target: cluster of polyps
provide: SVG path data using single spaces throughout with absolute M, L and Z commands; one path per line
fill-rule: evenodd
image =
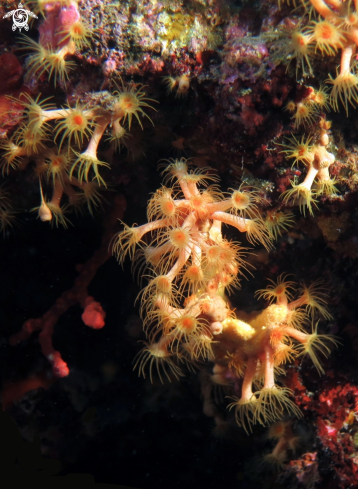
M 228 318 L 224 325 L 222 336 L 225 346 L 227 362 L 216 374 L 218 377 L 217 381 L 225 384 L 229 370 L 234 371 L 237 377 L 243 377 L 241 397 L 235 398 L 230 407 L 235 407 L 237 422 L 247 430 L 255 423 L 265 424 L 281 418 L 285 412 L 300 415 L 300 411 L 288 396 L 292 394 L 291 389 L 278 387 L 275 382 L 275 375 L 282 373 L 282 365 L 293 360 L 300 355 L 308 353 L 319 373 L 324 373 L 317 352 L 327 357 L 330 352 L 327 343 L 332 342 L 335 346 L 337 342 L 331 335 L 318 335 L 317 326 L 312 326 L 312 334 L 305 332 L 304 325 L 309 317 L 314 315 L 316 311 L 327 320 L 331 318 L 325 307 L 326 294 L 319 280 L 307 288 L 304 284 L 297 299 L 292 299 L 296 288 L 295 284 L 280 276 L 277 282 L 258 292 L 259 296 L 276 303 L 272 303 L 260 313 L 244 317 L 245 321 L 238 319 Z M 225 345 L 227 341 L 231 342 L 230 348 Z M 217 348 L 222 349 L 220 342 Z
M 144 266 L 150 268 L 149 283 L 142 292 L 141 307 L 145 330 L 148 340 L 137 358 L 136 366 L 144 377 L 148 367 L 151 379 L 155 368 L 161 377 L 182 376 L 181 364 L 191 367 L 201 360 L 208 360 L 215 363 L 212 381 L 224 385 L 237 384 L 238 378 L 242 378 L 242 397 L 234 399 L 237 421 L 247 429 L 255 422 L 264 423 L 281 417 L 286 410 L 299 414 L 299 410 L 289 398 L 290 391 L 275 384 L 274 376 L 282 364 L 303 352 L 309 353 L 318 369 L 322 370 L 314 350 L 327 354 L 329 350 L 325 343 L 331 337 L 318 335 L 316 329 L 310 335 L 301 330 L 308 310 L 318 309 L 325 318 L 330 317 L 324 307 L 324 292 L 316 285 L 303 289 L 299 298 L 290 302 L 292 283 L 279 279 L 278 283 L 259 293 L 266 299 L 277 299 L 277 304 L 271 304 L 261 313 L 240 320 L 230 308 L 223 290 L 239 285 L 237 275 L 245 265 L 240 244 L 223 239 L 221 227 L 223 222 L 245 232 L 249 241 L 270 247 L 270 235 L 261 218 L 259 209 L 260 197 L 257 191 L 242 187 L 225 197 L 216 185 L 207 186 L 208 181 L 218 181 L 209 169 L 189 171 L 186 161 L 172 161 L 166 170 L 166 183 L 177 180 L 172 188 L 163 187 L 154 194 L 148 205 L 148 223 L 141 226 L 126 227 L 116 238 L 114 249 L 122 263 L 127 253 L 133 261 L 138 260 L 141 275 Z M 152 233 L 152 240 L 148 245 L 143 238 L 148 233 Z M 203 184 L 204 189 L 199 191 L 198 184 Z M 136 244 L 140 246 L 139 252 L 135 253 Z
M 98 147 L 104 135 L 108 131 L 108 140 L 116 147 L 120 147 L 126 137 L 127 132 L 125 124 L 130 128 L 134 117 L 142 127 L 141 116 L 149 117 L 142 108 L 150 108 L 143 87 L 132 84 L 125 86 L 122 82 L 122 87 L 112 93 L 106 92 L 90 93 L 86 95 L 86 103 L 82 104 L 78 102 L 73 106 L 58 108 L 49 102 L 49 98 L 41 101 L 39 96 L 35 99 L 27 94 L 21 94 L 20 99 L 11 99 L 13 103 L 23 111 L 21 125 L 10 140 L 1 140 L 3 155 L 0 165 L 3 174 L 13 170 L 23 170 L 31 162 L 35 162 L 35 172 L 40 180 L 42 202 L 39 208 L 39 217 L 44 221 L 50 221 L 66 225 L 65 211 L 70 206 L 77 208 L 82 204 L 87 204 L 91 213 L 100 200 L 98 186 L 106 184 L 99 170 L 103 167 L 110 168 L 108 163 L 98 158 Z M 52 198 L 47 202 L 43 195 L 41 183 L 52 185 Z M 69 203 L 61 205 L 62 199 L 65 194 Z
M 331 76 L 327 81 L 332 87 L 330 98 L 330 103 L 334 109 L 338 111 L 338 101 L 340 100 L 348 114 L 348 103 L 355 105 L 358 101 L 358 78 L 354 65 L 354 57 L 358 43 L 358 4 L 356 0 L 351 1 L 339 0 L 300 0 L 296 3 L 301 3 L 307 13 L 307 21 L 311 19 L 313 13 L 317 13 L 321 17 L 315 21 L 310 21 L 306 27 L 302 28 L 303 20 L 293 32 L 290 40 L 285 47 L 287 59 L 296 59 L 301 66 L 305 75 L 305 63 L 308 67 L 309 74 L 312 74 L 310 59 L 318 51 L 324 56 L 332 56 L 341 51 L 341 63 L 335 78 Z
M 312 137 L 305 138 L 304 136 L 299 140 L 293 136 L 283 146 L 288 149 L 282 150 L 294 165 L 301 162 L 308 170 L 304 179 L 300 184 L 291 181 L 292 187 L 281 195 L 285 204 L 298 205 L 301 211 L 305 214 L 306 207 L 312 215 L 313 213 L 313 205 L 317 207 L 317 197 L 322 196 L 331 196 L 339 192 L 335 186 L 336 180 L 331 178 L 329 171 L 330 166 L 334 164 L 335 160 L 335 156 L 326 149 L 330 143 L 329 131 L 331 123 L 321 116 L 315 132 Z

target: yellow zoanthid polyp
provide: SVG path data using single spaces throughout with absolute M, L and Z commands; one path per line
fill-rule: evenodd
M 89 140 L 93 133 L 92 127 L 96 117 L 90 111 L 86 111 L 86 107 L 81 107 L 78 102 L 77 102 L 74 108 L 68 107 L 66 117 L 57 124 L 55 128 L 56 135 L 55 140 L 61 136 L 59 147 L 61 148 L 65 140 L 68 140 L 68 148 L 71 148 L 72 137 L 74 140 L 76 145 L 80 147 L 84 141 Z
M 339 106 L 338 102 L 340 100 L 346 111 L 348 116 L 348 110 L 349 104 L 354 107 L 357 102 L 358 104 L 358 77 L 355 72 L 347 71 L 343 71 L 339 72 L 337 71 L 337 75 L 334 79 L 330 74 L 327 83 L 332 84 L 332 90 L 330 96 L 330 103 L 332 107 L 335 111 L 339 111 Z
M 292 166 L 299 162 L 301 162 L 306 165 L 308 162 L 313 161 L 314 155 L 312 151 L 313 147 L 310 143 L 312 142 L 312 137 L 306 137 L 304 134 L 299 141 L 292 133 L 292 137 L 287 139 L 285 143 L 279 145 L 284 148 L 288 148 L 281 151 L 281 153 L 285 153 L 287 158 L 293 159 Z
M 309 57 L 312 56 L 312 37 L 303 32 L 298 28 L 292 32 L 290 43 L 288 43 L 287 50 L 287 55 L 291 54 L 292 58 L 296 60 L 296 79 L 298 74 L 298 68 L 301 67 L 303 74 L 307 74 L 306 70 L 305 65 L 307 65 L 309 73 L 312 73 L 312 70 Z
M 344 35 L 339 28 L 328 20 L 320 20 L 312 22 L 312 26 L 307 29 L 307 32 L 312 35 L 313 39 L 316 41 L 316 51 L 318 49 L 327 55 L 334 55 L 338 50 L 343 48 L 346 40 Z
M 281 194 L 282 201 L 286 204 L 292 203 L 292 205 L 297 205 L 302 213 L 305 215 L 306 209 L 307 208 L 310 214 L 313 215 L 313 206 L 318 208 L 317 204 L 317 200 L 315 198 L 316 194 L 305 183 L 297 184 L 292 181 L 290 181 L 292 188 Z
M 157 103 L 157 101 L 153 99 L 147 98 L 142 86 L 137 87 L 136 85 L 132 84 L 125 86 L 122 82 L 122 88 L 115 91 L 116 101 L 114 105 L 114 109 L 117 119 L 122 119 L 124 123 L 128 118 L 128 127 L 131 128 L 133 115 L 137 120 L 142 128 L 143 126 L 139 116 L 141 115 L 149 119 L 153 123 L 150 117 L 142 108 L 150 108 L 156 110 L 146 102 L 153 102 Z
M 294 214 L 287 212 L 283 212 L 276 209 L 270 209 L 266 211 L 265 224 L 275 239 L 277 241 L 281 235 L 285 232 L 287 232 L 289 227 L 291 227 L 294 223 Z
M 295 128 L 298 128 L 301 124 L 305 126 L 311 126 L 314 122 L 318 114 L 317 112 L 317 108 L 312 104 L 307 103 L 303 102 L 299 102 L 296 106 L 296 111 L 292 117 L 295 124 Z
M 78 49 L 82 49 L 87 46 L 88 48 L 90 45 L 89 37 L 91 37 L 91 33 L 83 22 L 77 21 L 71 24 L 70 24 L 68 28 L 59 34 L 63 34 L 62 42 L 67 42 L 71 41 L 75 43 L 75 44 Z

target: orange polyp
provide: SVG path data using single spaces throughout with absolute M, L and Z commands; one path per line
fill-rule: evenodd
M 61 136 L 60 148 L 61 148 L 66 138 L 68 138 L 68 146 L 71 147 L 71 143 L 74 138 L 76 144 L 80 147 L 85 138 L 90 138 L 93 132 L 91 128 L 91 122 L 88 116 L 86 115 L 84 106 L 83 108 L 77 103 L 73 108 L 69 107 L 67 117 L 59 122 L 55 128 L 56 134 L 56 139 Z
M 208 293 L 213 294 L 211 293 L 216 293 L 216 292 L 218 288 L 218 287 L 217 283 L 213 282 L 208 284 L 207 289 Z
M 292 39 L 295 45 L 299 48 L 306 48 L 307 44 L 307 36 L 298 31 L 295 31 L 292 36 Z
M 221 249 L 220 251 L 219 258 L 221 263 L 225 264 L 229 264 L 235 261 L 235 253 L 232 249 L 228 248 L 226 249 Z
M 302 104 L 297 107 L 297 113 L 301 115 L 302 117 L 306 117 L 306 116 L 308 112 L 308 108 L 304 105 Z
M 293 101 L 289 101 L 286 106 L 286 109 L 290 112 L 294 112 L 296 109 L 296 105 Z
M 127 99 L 128 100 L 124 100 L 124 105 L 127 110 L 129 110 L 133 108 L 133 102 L 131 100 Z
M 173 203 L 174 202 L 167 202 L 165 208 L 166 206 L 166 210 L 171 213 L 173 210 L 174 212 L 175 207 Z
M 192 265 L 192 266 L 188 268 L 185 275 L 186 275 L 186 277 L 193 281 L 196 281 L 201 279 L 202 274 L 200 269 L 198 266 Z
M 83 118 L 79 115 L 75 115 L 73 118 L 73 122 L 78 125 L 82 125 L 84 121 L 83 122 Z
M 169 279 L 165 276 L 161 276 L 163 277 L 158 277 L 157 284 L 158 290 L 161 292 L 165 293 L 169 293 L 171 290 L 171 283 Z
M 309 28 L 309 32 L 313 32 L 312 33 L 316 42 L 316 50 L 319 49 L 326 55 L 334 55 L 338 48 L 343 48 L 345 41 L 345 36 L 339 29 L 336 25 L 332 24 L 326 20 L 322 20 L 324 21 L 315 22 L 313 26 Z
M 208 248 L 206 253 L 207 257 L 210 261 L 217 261 L 220 255 L 220 248 L 217 246 L 212 246 Z
M 178 229 L 173 229 L 170 233 L 170 239 L 173 245 L 177 247 L 178 248 L 182 248 L 186 247 L 189 243 L 189 234 L 187 230 L 183 228 L 176 228 Z
M 276 328 L 272 330 L 270 336 L 270 341 L 271 345 L 277 345 L 283 340 L 284 336 L 284 331 L 280 328 Z
M 235 192 L 233 196 L 233 198 L 234 204 L 240 208 L 244 208 L 248 205 L 249 201 L 249 197 L 246 195 L 240 192 Z
M 348 15 L 347 19 L 347 23 L 352 24 L 353 24 L 357 22 L 357 14 L 355 13 L 350 13 L 352 14 Z
M 73 30 L 75 34 L 80 35 L 82 35 L 84 32 L 84 30 L 80 24 L 77 24 L 74 28 Z
M 333 32 L 329 25 L 323 25 L 320 34 L 323 39 L 329 39 L 333 37 Z
M 322 93 L 317 93 L 315 99 L 316 103 L 318 103 L 320 105 L 324 105 L 326 102 L 326 96 Z
M 196 322 L 194 318 L 190 317 L 182 317 L 178 325 L 180 325 L 182 329 L 184 329 L 188 332 L 189 332 L 193 331 L 196 325 Z
M 220 279 L 220 283 L 221 281 L 222 286 L 227 287 L 235 280 L 235 277 L 232 276 L 228 274 L 221 274 Z
M 295 127 L 297 128 L 301 123 L 305 125 L 313 124 L 314 120 L 314 118 L 317 113 L 316 109 L 311 105 L 306 105 L 302 102 L 301 102 L 297 104 L 297 108 L 296 112 L 293 117 L 295 120 Z
M 197 207 L 200 207 L 198 206 L 202 205 L 202 199 L 199 197 L 195 197 L 192 201 L 193 205 Z
M 162 204 L 161 202 L 161 207 L 163 214 L 169 217 L 173 215 L 175 212 L 175 206 L 173 202 L 171 200 L 167 199 L 163 199 Z
M 208 215 L 208 212 L 205 206 L 205 204 L 211 201 L 213 199 L 209 199 L 207 195 L 194 195 L 194 196 L 190 198 L 190 203 L 192 210 L 196 212 L 199 219 L 203 220 L 207 219 Z M 189 183 L 191 175 L 190 174 L 187 180 Z M 192 180 L 196 180 L 193 177 Z
M 285 434 L 287 425 L 287 422 L 281 421 L 279 421 L 270 426 L 269 432 L 268 436 L 270 437 L 268 438 L 280 438 Z
M 136 85 L 132 84 L 127 88 L 123 88 L 122 90 L 115 91 L 114 94 L 117 98 L 117 99 L 113 107 L 114 113 L 117 118 L 122 120 L 121 125 L 128 118 L 128 127 L 131 128 L 133 117 L 135 117 L 142 128 L 143 126 L 140 115 L 147 118 L 152 122 L 150 118 L 143 109 L 143 107 L 153 108 L 146 102 L 155 100 L 146 98 L 142 86 L 138 89 L 136 89 Z
M 190 80 L 188 76 L 186 75 L 182 75 L 177 78 L 178 87 L 177 92 L 178 97 L 179 96 L 183 96 L 186 95 L 189 89 L 190 85 Z
M 208 315 L 212 313 L 213 309 L 213 304 L 211 302 L 207 301 L 201 303 L 200 307 L 203 314 L 207 314 Z

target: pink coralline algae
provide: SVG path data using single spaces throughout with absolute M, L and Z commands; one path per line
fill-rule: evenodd
M 40 45 L 46 47 L 50 47 L 55 50 L 62 47 L 68 43 L 68 39 L 64 41 L 64 32 L 69 30 L 71 26 L 80 20 L 77 4 L 72 2 L 67 5 L 63 5 L 59 2 L 53 2 L 55 3 L 48 2 L 44 8 L 46 15 L 44 21 L 39 27 L 40 36 L 39 41 Z
M 313 424 L 317 431 L 317 441 L 318 455 L 315 459 L 318 464 L 319 479 L 326 489 L 338 488 L 343 489 L 357 487 L 358 475 L 358 456 L 356 436 L 357 430 L 358 398 L 358 387 L 342 380 L 340 381 L 331 374 L 331 381 L 327 382 L 335 387 L 323 387 L 315 394 L 309 394 L 296 373 L 290 375 L 289 386 L 295 390 L 295 398 L 298 404 L 305 413 L 307 418 L 313 416 Z M 295 471 L 298 479 L 303 467 L 306 454 L 301 459 L 291 462 L 289 472 Z

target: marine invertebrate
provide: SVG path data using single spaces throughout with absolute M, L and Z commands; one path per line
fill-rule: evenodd
M 286 411 L 299 416 L 300 412 L 291 399 L 291 389 L 278 386 L 275 379 L 283 364 L 303 354 L 309 354 L 320 373 L 322 368 L 317 358 L 317 350 L 325 355 L 329 350 L 329 343 L 337 344 L 331 335 L 318 335 L 315 328 L 311 334 L 304 331 L 304 322 L 317 311 L 326 318 L 330 317 L 325 308 L 325 291 L 319 282 L 303 288 L 299 296 L 293 300 L 294 283 L 282 276 L 265 289 L 258 291 L 258 295 L 272 302 L 263 311 L 242 319 L 232 311 L 224 290 L 239 286 L 238 273 L 247 268 L 240 243 L 225 240 L 222 235 L 222 222 L 235 227 L 241 232 L 245 232 L 250 242 L 263 244 L 269 250 L 271 243 L 271 235 L 263 222 L 259 208 L 260 200 L 258 193 L 247 188 L 232 191 L 227 199 L 216 186 L 217 178 L 209 169 L 190 170 L 185 159 L 170 161 L 164 172 L 166 186 L 174 180 L 173 188 L 163 187 L 155 193 L 148 205 L 148 223 L 131 227 L 127 226 L 115 239 L 113 249 L 122 264 L 127 255 L 136 263 L 141 276 L 145 268 L 149 267 L 148 284 L 141 293 L 141 311 L 148 340 L 138 355 L 135 366 L 144 377 L 148 368 L 151 380 L 155 368 L 161 379 L 183 376 L 181 364 L 192 366 L 199 360 L 209 360 L 215 364 L 213 382 L 226 385 L 235 384 L 242 378 L 240 398 L 234 395 L 229 407 L 234 408 L 238 424 L 250 431 L 255 423 L 265 424 L 281 418 Z M 152 241 L 148 245 L 143 236 L 153 232 Z M 134 251 L 138 244 L 140 251 Z
M 277 368 L 301 354 L 308 354 L 314 362 L 319 372 L 323 372 L 321 364 L 316 362 L 316 350 L 321 351 L 323 342 L 325 353 L 329 352 L 328 342 L 337 345 L 337 341 L 331 335 L 318 335 L 315 328 L 310 335 L 303 329 L 308 313 L 321 312 L 328 314 L 325 308 L 324 292 L 319 283 L 313 284 L 310 288 L 303 287 L 301 294 L 297 299 L 292 300 L 292 293 L 295 289 L 293 282 L 287 281 L 286 277 L 280 276 L 277 282 L 257 292 L 258 296 L 276 302 L 271 304 L 254 318 L 246 322 L 231 318 L 227 320 L 228 332 L 232 338 L 244 340 L 243 345 L 238 341 L 237 349 L 233 354 L 230 366 L 235 368 L 238 374 L 245 364 L 241 398 L 235 398 L 230 406 L 235 408 L 236 420 L 247 430 L 251 430 L 253 424 L 258 422 L 262 424 L 282 418 L 284 411 L 300 416 L 299 410 L 289 397 L 292 393 L 289 389 L 276 386 L 275 379 Z M 255 384 L 262 388 L 256 392 L 252 391 Z M 225 327 L 223 332 L 225 336 Z
M 348 104 L 355 106 L 358 101 L 357 91 L 358 79 L 354 64 L 354 56 L 358 42 L 358 17 L 356 2 L 337 0 L 333 1 L 327 0 L 303 0 L 299 3 L 305 10 L 309 21 L 307 26 L 302 30 L 296 28 L 293 32 L 290 44 L 293 55 L 297 60 L 296 70 L 297 77 L 297 68 L 301 63 L 303 70 L 303 74 L 306 74 L 304 67 L 304 61 L 309 67 L 311 73 L 312 66 L 309 59 L 313 51 L 318 52 L 323 56 L 334 56 L 339 50 L 341 53 L 340 65 L 335 76 L 330 75 L 326 82 L 332 86 L 330 94 L 330 103 L 334 110 L 338 111 L 340 100 L 348 116 Z M 312 9 L 321 17 L 317 20 L 311 20 Z M 277 51 L 281 53 L 284 48 L 287 52 L 288 46 L 277 47 Z M 281 56 L 276 55 L 277 59 Z
M 0 143 L 3 150 L 1 165 L 3 174 L 19 169 L 24 170 L 32 160 L 35 164 L 35 173 L 39 176 L 41 191 L 41 204 L 33 210 L 38 210 L 40 220 L 58 223 L 66 226 L 68 222 L 65 213 L 70 207 L 77 208 L 86 202 L 91 213 L 100 201 L 98 186 L 105 186 L 105 181 L 100 172 L 101 167 L 111 168 L 108 163 L 98 158 L 98 149 L 103 135 L 107 129 L 111 127 L 112 140 L 117 148 L 126 135 L 125 121 L 130 128 L 134 117 L 142 127 L 141 117 L 150 118 L 144 109 L 153 107 L 147 103 L 155 101 L 147 98 L 142 86 L 133 84 L 125 85 L 122 81 L 122 88 L 117 88 L 113 93 L 103 92 L 88 94 L 86 103 L 76 102 L 73 107 L 70 106 L 59 108 L 50 103 L 48 98 L 41 100 L 40 94 L 34 100 L 29 94 L 21 94 L 19 98 L 10 98 L 23 109 L 20 126 L 10 140 L 4 140 Z M 52 196 L 50 200 L 45 199 L 42 187 L 52 183 Z M 67 196 L 68 202 L 63 205 L 63 195 Z
M 318 90 L 311 87 L 306 88 L 303 94 L 297 102 L 290 100 L 284 109 L 291 113 L 295 128 L 297 128 L 302 125 L 306 127 L 312 126 L 324 108 L 327 112 L 329 110 L 328 103 L 329 98 L 326 91 L 326 88 L 321 86 Z
M 286 204 L 298 205 L 301 211 L 304 215 L 307 207 L 311 215 L 313 212 L 313 206 L 317 206 L 317 197 L 321 195 L 331 196 L 338 191 L 335 186 L 335 179 L 330 177 L 329 168 L 335 161 L 335 156 L 326 149 L 330 142 L 329 133 L 331 123 L 321 116 L 319 123 L 319 131 L 315 138 L 315 144 L 311 145 L 312 137 L 306 138 L 302 137 L 301 141 L 297 140 L 294 136 L 288 140 L 287 144 L 281 145 L 287 148 L 281 152 L 286 153 L 287 157 L 294 159 L 294 163 L 301 162 L 307 167 L 307 173 L 303 181 L 299 184 L 291 180 L 292 188 L 281 194 L 281 197 Z
M 310 58 L 313 52 L 312 37 L 302 30 L 300 26 L 298 26 L 292 31 L 287 30 L 283 31 L 283 36 L 284 42 L 281 48 L 276 50 L 274 54 L 274 60 L 279 61 L 286 59 L 289 59 L 288 68 L 292 60 L 296 60 L 296 79 L 300 68 L 304 75 L 312 73 L 312 68 Z
M 277 209 L 270 209 L 266 211 L 265 222 L 267 227 L 276 240 L 294 223 L 293 214 L 287 212 L 283 212 Z
M 292 431 L 292 421 L 289 420 L 285 421 L 281 420 L 276 422 L 270 426 L 267 434 L 267 438 L 275 441 L 276 443 L 271 452 L 265 453 L 258 461 L 260 468 L 265 469 L 279 470 L 284 468 L 290 457 L 295 454 L 295 452 L 300 443 L 300 438 Z
M 316 41 L 316 51 L 319 50 L 326 55 L 335 55 L 338 50 L 343 48 L 345 43 L 345 37 L 343 32 L 333 23 L 329 20 L 319 20 L 317 21 L 312 21 L 312 23 L 307 29 L 307 33 L 312 36 L 312 41 Z
M 175 88 L 176 90 L 176 97 L 182 97 L 186 96 L 190 87 L 190 79 L 186 74 L 182 74 L 182 75 L 176 77 L 168 76 L 164 77 L 163 80 L 167 88 L 167 94 L 171 93 Z
M 296 110 L 293 116 L 293 118 L 295 122 L 295 127 L 298 128 L 301 124 L 306 125 L 312 125 L 317 115 L 317 111 L 313 104 L 306 104 L 302 101 L 296 104 Z
M 60 149 L 63 143 L 67 139 L 68 148 L 71 148 L 72 137 L 74 138 L 76 145 L 81 146 L 83 142 L 91 137 L 93 133 L 92 125 L 95 120 L 96 116 L 85 110 L 85 107 L 81 107 L 78 102 L 77 102 L 74 108 L 69 107 L 66 117 L 58 123 L 55 129 L 56 133 L 54 142 L 62 133 L 62 137 L 59 146 Z
M 342 59 L 340 69 L 337 69 L 336 77 L 334 79 L 331 74 L 327 82 L 332 85 L 332 88 L 330 96 L 330 102 L 334 110 L 338 111 L 338 101 L 340 100 L 345 109 L 348 116 L 348 104 L 355 105 L 353 104 L 358 102 L 358 77 L 354 72 L 352 73 L 350 69 L 350 64 L 353 50 L 350 46 L 343 51 Z
M 82 22 L 78 20 L 68 26 L 62 31 L 64 35 L 62 42 L 74 42 L 77 48 L 77 49 L 81 49 L 86 46 L 90 46 L 89 37 L 90 37 L 90 33 L 88 29 Z
M 45 2 L 39 0 L 36 2 L 30 2 L 36 13 L 40 13 L 45 17 L 39 28 L 40 36 L 39 43 L 24 35 L 20 41 L 21 49 L 31 53 L 26 60 L 27 68 L 27 78 L 29 79 L 36 74 L 40 76 L 47 71 L 49 80 L 53 77 L 55 87 L 58 79 L 63 85 L 69 77 L 69 71 L 75 67 L 75 63 L 66 59 L 69 55 L 75 54 L 76 50 L 81 48 L 90 42 L 88 40 L 89 34 L 88 29 L 81 23 L 77 0 L 58 0 L 54 2 Z
M 126 87 L 122 81 L 122 88 L 114 91 L 113 95 L 117 97 L 113 108 L 115 113 L 113 120 L 114 121 L 118 120 L 124 122 L 128 119 L 128 127 L 131 128 L 133 116 L 135 117 L 142 128 L 143 128 L 140 115 L 147 118 L 152 122 L 150 118 L 143 108 L 153 108 L 147 103 L 148 101 L 155 102 L 155 100 L 147 98 L 142 85 L 137 86 L 132 84 Z

